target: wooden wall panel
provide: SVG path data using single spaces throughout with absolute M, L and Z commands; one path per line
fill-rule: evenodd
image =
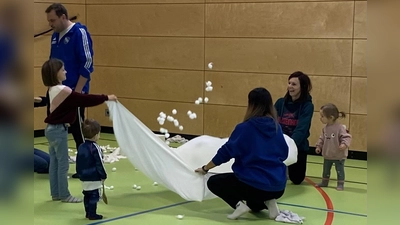
M 253 2 L 259 3 L 276 2 L 291 2 L 289 3 L 296 2 L 313 2 L 317 1 L 320 2 L 328 1 L 329 2 L 333 0 L 205 0 L 207 4 L 208 3 L 233 3 L 231 2 L 240 3 L 255 3 Z M 353 0 L 338 0 L 341 1 L 355 1 Z M 357 1 L 359 0 L 355 0 Z
M 131 98 L 152 100 L 178 102 L 194 103 L 198 98 L 203 96 L 204 85 L 203 78 L 203 72 L 199 71 L 166 70 L 152 69 L 118 68 L 97 66 L 92 78 L 91 93 L 103 93 L 114 94 L 121 98 Z
M 367 78 L 361 78 L 353 77 L 352 80 L 351 85 L 352 83 L 351 92 L 351 111 L 349 112 L 356 114 L 367 114 Z
M 84 5 L 86 0 L 63 0 L 58 2 L 62 2 L 60 3 L 67 5 L 69 3 L 79 4 L 83 4 Z M 49 5 L 53 3 L 54 3 L 54 1 L 48 0 L 34 0 L 34 3 L 47 3 Z
M 246 107 L 231 106 L 221 105 L 216 105 L 204 104 L 204 133 L 208 135 L 224 138 L 229 136 L 232 132 L 237 124 L 243 121 L 244 116 L 246 111 Z
M 204 4 L 147 4 L 145 5 L 87 5 L 87 11 L 88 17 L 87 26 L 91 28 L 92 35 L 125 35 L 148 36 L 193 36 L 202 37 L 204 34 Z M 119 15 L 117 18 L 115 14 Z
M 95 4 L 109 5 L 128 4 L 163 4 L 182 3 L 203 3 L 206 1 L 204 0 L 86 0 L 86 4 L 88 5 Z
M 356 0 L 355 5 L 355 12 L 354 31 L 354 37 L 357 38 L 367 38 L 367 1 L 361 1 L 357 2 Z
M 341 111 L 348 113 L 350 110 L 350 97 L 351 79 L 352 78 L 348 77 L 313 76 L 311 77 L 313 86 L 312 94 L 315 111 L 318 112 L 321 106 L 327 103 L 332 103 L 336 105 L 339 109 Z
M 44 96 L 46 94 L 47 88 L 43 84 L 41 73 L 41 69 L 39 67 L 35 67 L 33 72 L 34 76 L 33 83 L 34 81 L 34 95 L 36 96 L 40 96 L 38 95 Z
M 127 67 L 156 68 L 180 69 L 193 70 L 202 70 L 204 59 L 204 40 L 201 38 L 174 38 L 136 37 L 110 36 L 93 36 L 94 47 L 95 55 L 94 64 L 98 66 L 106 66 L 110 65 L 114 66 Z
M 350 115 L 350 132 L 352 135 L 352 145 L 351 149 L 353 150 L 362 151 L 367 151 L 367 116 L 365 115 Z
M 206 37 L 258 37 L 265 38 L 270 37 L 275 38 L 279 37 L 290 38 L 351 38 L 353 33 L 353 10 L 354 2 L 303 2 L 287 4 L 288 3 L 252 3 L 244 4 L 240 3 L 234 4 L 209 4 L 206 8 L 206 18 L 207 22 L 206 33 Z
M 46 125 L 44 122 L 44 118 L 45 119 L 47 114 L 46 113 L 46 107 L 42 107 L 40 108 L 35 108 L 34 111 L 34 129 L 37 130 L 45 129 Z
M 214 63 L 214 70 L 221 71 L 258 72 L 271 73 L 278 73 L 289 74 L 295 71 L 300 70 L 310 74 L 325 75 L 332 75 L 351 76 L 351 44 L 351 40 L 340 40 L 334 39 L 330 40 L 320 39 L 247 39 L 225 38 L 207 38 L 205 43 L 206 47 L 205 51 L 206 63 L 210 62 Z
M 209 104 L 240 106 L 246 107 L 248 100 L 248 93 L 256 87 L 264 87 L 269 90 L 275 102 L 277 98 L 285 95 L 287 88 L 287 82 L 288 76 L 284 75 L 259 74 L 249 73 L 217 72 L 207 71 L 205 74 L 205 81 L 211 81 L 213 85 L 213 92 L 205 92 L 205 96 L 209 98 Z
M 367 75 L 367 40 L 355 40 L 354 43 L 353 61 L 353 65 L 352 74 L 354 76 L 366 77 Z

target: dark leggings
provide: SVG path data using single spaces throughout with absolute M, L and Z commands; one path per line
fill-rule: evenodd
M 298 151 L 297 162 L 289 166 L 288 165 L 288 170 L 289 178 L 293 183 L 297 185 L 302 183 L 304 180 L 306 175 L 307 161 L 307 152 L 303 150 L 300 150 Z
M 253 212 L 257 212 L 267 208 L 264 202 L 268 200 L 280 198 L 283 194 L 284 190 L 273 192 L 260 190 L 244 183 L 238 180 L 234 173 L 225 173 L 211 176 L 208 181 L 207 185 L 210 191 L 222 199 L 234 209 L 236 208 L 236 204 L 240 201 L 245 200 L 247 205 Z
M 74 123 L 70 124 L 69 130 L 71 133 L 74 139 L 76 147 L 76 151 L 78 149 L 80 145 L 84 142 L 84 138 L 82 132 L 81 126 L 82 126 L 81 122 L 83 122 L 85 118 L 85 109 L 84 107 L 80 107 L 76 109 L 78 113 L 76 119 Z
M 345 160 L 332 160 L 324 159 L 323 172 L 323 178 L 327 178 L 328 179 L 330 178 L 332 165 L 335 164 L 335 168 L 337 173 L 337 180 L 339 181 L 343 181 L 345 180 L 345 176 L 344 165 Z

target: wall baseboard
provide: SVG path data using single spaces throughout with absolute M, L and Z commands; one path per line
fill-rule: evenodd
M 367 152 L 349 150 L 348 159 L 363 160 L 367 160 Z M 114 134 L 113 127 L 103 126 L 101 128 L 101 132 L 103 133 Z M 196 135 L 190 135 L 174 133 L 170 133 L 171 137 L 178 135 L 182 136 L 184 138 L 189 140 L 194 138 L 198 136 Z M 45 136 L 44 134 L 44 130 L 35 130 L 34 133 L 34 137 L 41 137 Z M 315 147 L 310 147 L 310 149 L 308 153 L 310 155 L 317 155 L 315 152 Z M 156 131 L 154 131 L 154 133 L 158 134 L 162 134 L 160 132 Z

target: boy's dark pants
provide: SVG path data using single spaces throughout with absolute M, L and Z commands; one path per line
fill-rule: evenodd
M 97 215 L 96 211 L 97 209 L 97 203 L 100 199 L 100 189 L 96 189 L 96 190 L 85 191 L 81 192 L 84 194 L 84 205 L 86 213 L 86 217 L 89 218 L 93 217 Z

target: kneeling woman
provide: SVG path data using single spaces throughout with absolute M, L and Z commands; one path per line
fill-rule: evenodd
M 228 219 L 237 219 L 238 217 L 251 210 L 257 212 L 268 208 L 270 218 L 274 219 L 279 215 L 279 211 L 276 200 L 283 195 L 286 185 L 286 166 L 283 161 L 287 159 L 289 150 L 282 131 L 277 119 L 277 114 L 269 91 L 264 88 L 255 88 L 248 95 L 248 106 L 244 121 L 236 126 L 229 139 L 218 151 L 217 153 L 208 164 L 194 171 L 205 175 L 211 169 L 229 161 L 233 158 L 236 160 L 232 166 L 233 173 L 218 174 L 210 177 L 207 184 L 210 191 L 221 198 L 235 210 L 232 214 L 228 215 Z

